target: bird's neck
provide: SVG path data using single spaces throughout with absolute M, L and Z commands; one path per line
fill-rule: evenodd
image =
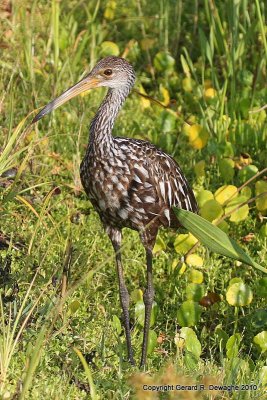
M 104 148 L 108 150 L 113 144 L 112 130 L 114 125 L 115 120 L 125 100 L 129 93 L 130 88 L 114 89 L 113 88 L 108 90 L 108 92 L 97 112 L 90 125 L 90 132 L 89 147 L 95 150 Z

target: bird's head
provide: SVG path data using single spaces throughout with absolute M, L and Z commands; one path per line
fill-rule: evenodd
M 109 56 L 100 60 L 95 66 L 92 70 L 87 77 L 92 76 L 96 81 L 96 87 L 101 86 L 105 86 L 111 88 L 115 88 L 132 87 L 135 81 L 135 74 L 134 70 L 132 66 L 129 62 L 122 58 L 113 56 Z
M 55 99 L 49 103 L 36 115 L 32 121 L 34 123 L 75 96 L 88 90 L 99 87 L 108 87 L 114 89 L 126 89 L 130 90 L 135 81 L 135 73 L 131 64 L 123 58 L 113 56 L 109 56 L 102 59 L 96 64 L 92 71 L 77 83 L 68 89 Z

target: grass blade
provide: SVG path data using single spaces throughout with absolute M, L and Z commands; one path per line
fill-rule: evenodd
M 174 207 L 175 213 L 180 223 L 187 229 L 203 244 L 207 246 L 210 250 L 214 252 L 228 257 L 234 259 L 241 261 L 247 264 L 252 266 L 261 271 L 267 273 L 267 269 L 258 264 L 248 255 L 244 251 L 234 240 L 228 237 L 228 235 L 219 228 L 203 218 L 191 212 L 185 210 L 179 209 Z
M 75 352 L 78 356 L 84 368 L 90 387 L 90 393 L 92 400 L 98 400 L 99 398 L 96 392 L 95 386 L 93 380 L 92 374 L 90 369 L 85 359 L 82 354 L 78 349 L 74 347 L 74 350 Z
M 31 353 L 30 358 L 24 379 L 23 378 L 22 390 L 19 397 L 19 400 L 23 400 L 27 394 L 31 386 L 35 371 L 38 366 L 41 357 L 42 351 L 43 346 L 45 342 L 45 338 L 47 331 L 47 324 L 44 324 L 38 334 L 37 339 L 35 343 Z

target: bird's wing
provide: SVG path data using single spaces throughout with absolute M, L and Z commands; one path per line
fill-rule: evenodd
M 176 206 L 192 212 L 197 212 L 198 208 L 194 194 L 189 184 L 180 167 L 173 158 L 160 150 L 157 149 L 155 160 L 153 164 L 154 175 L 158 175 L 158 184 L 155 186 L 157 187 L 159 196 L 161 196 L 164 201 L 169 207 Z
M 194 194 L 185 177 L 180 167 L 173 158 L 150 143 L 142 140 L 116 138 L 120 144 L 121 149 L 124 148 L 127 153 L 131 167 L 132 180 L 130 184 L 136 200 L 141 199 L 143 203 L 148 203 L 151 210 L 153 205 L 156 210 L 163 210 L 168 209 L 171 214 L 171 207 L 176 206 L 194 212 L 198 211 L 196 200 Z M 166 215 L 169 212 L 165 211 Z

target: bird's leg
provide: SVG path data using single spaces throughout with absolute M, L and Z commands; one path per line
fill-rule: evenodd
M 133 356 L 133 352 L 131 342 L 130 328 L 129 307 L 130 297 L 125 283 L 122 264 L 121 259 L 121 232 L 116 231 L 116 235 L 109 235 L 113 245 L 115 252 L 116 260 L 117 272 L 119 283 L 119 289 L 121 306 L 123 311 L 125 332 L 126 336 L 126 341 L 129 361 L 132 365 L 136 365 Z
M 144 293 L 143 298 L 145 306 L 145 311 L 144 332 L 143 336 L 142 355 L 140 364 L 140 368 L 145 366 L 146 362 L 148 339 L 150 324 L 150 320 L 152 307 L 154 296 L 154 291 L 152 273 L 152 251 L 150 248 L 146 248 L 147 271 L 147 287 Z

